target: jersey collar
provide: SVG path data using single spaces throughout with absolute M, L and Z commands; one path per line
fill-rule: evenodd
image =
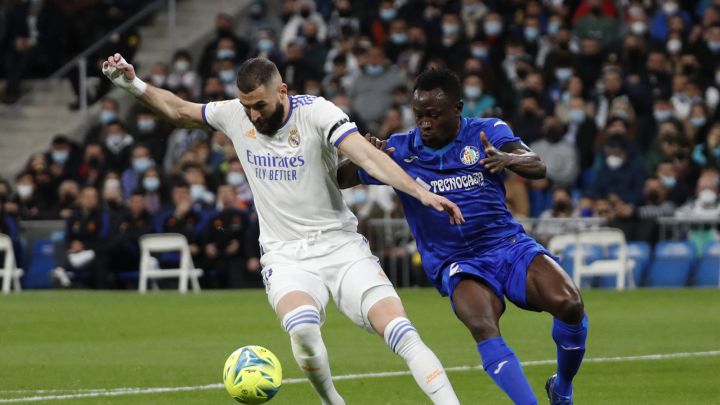
M 283 122 L 280 128 L 282 129 L 289 121 L 292 115 L 294 108 L 294 101 L 292 96 L 288 94 L 289 104 L 290 105 L 288 114 L 286 118 Z

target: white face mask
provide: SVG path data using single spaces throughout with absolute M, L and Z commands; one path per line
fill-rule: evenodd
M 606 157 L 606 163 L 608 167 L 612 170 L 615 170 L 622 166 L 624 160 L 617 156 L 611 155 Z
M 631 31 L 636 35 L 644 35 L 647 30 L 647 23 L 643 21 L 634 21 L 630 26 Z
M 715 204 L 717 200 L 717 193 L 713 190 L 708 189 L 704 189 L 699 192 L 698 196 L 698 200 L 702 205 L 707 206 L 711 206 Z
M 23 200 L 27 199 L 31 197 L 33 193 L 33 185 L 23 184 L 17 186 L 17 192 L 19 197 Z

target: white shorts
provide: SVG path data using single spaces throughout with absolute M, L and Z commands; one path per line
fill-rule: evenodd
M 270 304 L 276 312 L 279 301 L 288 293 L 294 291 L 302 291 L 313 297 L 321 311 L 321 317 L 324 321 L 324 309 L 331 295 L 338 309 L 355 324 L 371 332 L 373 330 L 367 318 L 367 313 L 373 304 L 384 298 L 391 297 L 399 298 L 392 285 L 379 264 L 379 260 L 371 253 L 366 238 L 355 232 L 334 231 L 317 234 L 305 239 L 295 241 L 264 244 L 261 260 L 263 280 Z M 371 292 L 377 286 L 385 286 Z

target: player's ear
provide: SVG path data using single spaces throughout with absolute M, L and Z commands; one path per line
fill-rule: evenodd
M 281 95 L 285 95 L 286 96 L 288 92 L 288 87 L 286 83 L 282 82 L 281 82 L 278 88 L 278 91 Z

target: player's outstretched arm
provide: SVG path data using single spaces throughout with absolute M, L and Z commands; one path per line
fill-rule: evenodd
M 116 86 L 132 94 L 144 104 L 157 112 L 178 127 L 205 127 L 202 115 L 202 105 L 184 100 L 170 92 L 147 84 L 137 77 L 133 65 L 128 63 L 118 52 L 103 61 L 103 73 Z
M 336 173 L 339 187 L 342 189 L 350 188 L 360 184 L 361 182 L 358 172 L 359 166 L 352 162 L 351 160 L 347 159 L 339 164 Z M 373 136 L 368 133 L 363 137 L 376 148 L 381 151 L 384 151 L 387 155 L 391 155 L 395 151 L 395 147 L 387 148 L 387 140 L 382 140 Z
M 363 169 L 371 176 L 379 181 L 416 198 L 421 201 L 424 205 L 432 207 L 438 211 L 446 211 L 450 216 L 450 222 L 454 224 L 460 224 L 465 221 L 457 205 L 444 197 L 431 193 L 411 178 L 388 156 L 362 137 L 356 133 L 347 137 L 339 146 L 339 150 L 355 164 Z
M 492 173 L 500 172 L 506 168 L 525 178 L 532 179 L 541 179 L 545 177 L 546 173 L 546 166 L 539 156 L 520 142 L 509 142 L 502 146 L 502 150 L 499 150 L 490 143 L 483 130 L 480 135 L 481 140 L 485 153 L 488 156 L 479 162 L 488 170 Z

